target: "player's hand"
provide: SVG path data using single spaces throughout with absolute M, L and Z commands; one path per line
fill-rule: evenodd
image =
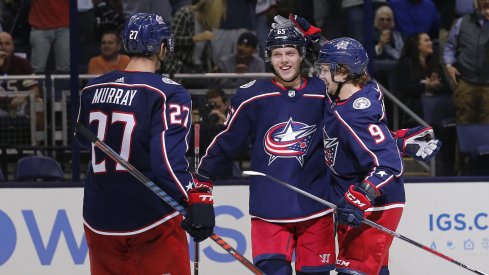
M 395 132 L 395 136 L 397 140 L 397 144 L 401 152 L 405 155 L 412 157 L 417 160 L 424 161 L 428 161 L 432 159 L 439 151 L 441 149 L 442 143 L 439 139 L 434 138 L 433 128 L 429 127 L 418 126 L 413 128 L 407 129 L 402 129 Z
M 280 15 L 276 15 L 274 18 L 274 20 L 275 22 L 271 25 L 273 29 L 279 29 L 295 27 L 297 26 L 290 20 Z
M 212 235 L 215 224 L 215 216 L 213 204 L 213 198 L 212 194 L 213 184 L 210 179 L 201 175 L 194 173 L 193 175 L 194 187 L 188 191 L 189 198 L 186 218 L 182 221 L 181 225 L 193 239 L 196 242 L 200 242 Z
M 350 186 L 349 190 L 345 193 L 343 198 L 338 202 L 336 211 L 337 217 L 339 223 L 344 224 L 351 226 L 357 227 L 361 225 L 364 215 L 364 211 L 370 207 L 375 199 L 378 197 L 378 192 L 375 188 L 371 188 L 371 192 L 368 192 L 358 184 Z
M 304 18 L 294 14 L 289 14 L 289 20 L 291 20 L 298 29 L 302 32 L 305 37 L 309 37 L 312 41 L 317 41 L 321 36 L 321 29 L 316 27 L 312 25 Z

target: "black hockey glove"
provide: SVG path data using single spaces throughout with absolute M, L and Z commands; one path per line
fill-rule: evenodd
M 428 127 L 419 126 L 414 128 L 406 129 L 400 129 L 394 133 L 399 150 L 405 155 L 412 157 L 417 160 L 422 161 L 428 161 L 432 159 L 438 153 L 441 148 L 442 142 L 438 139 L 434 138 L 434 134 L 432 128 Z
M 213 198 L 212 194 L 213 184 L 209 178 L 208 178 L 195 173 L 193 175 L 194 187 L 188 191 L 189 198 L 186 218 L 182 221 L 181 225 L 193 239 L 196 242 L 200 242 L 212 235 L 215 224 L 215 216 L 213 204 Z
M 345 224 L 349 226 L 357 227 L 361 225 L 364 215 L 364 211 L 370 207 L 374 201 L 380 194 L 378 190 L 374 187 L 366 182 L 362 182 L 362 183 L 350 186 L 349 190 L 345 193 L 343 198 L 341 198 L 337 205 L 336 213 L 337 215 L 338 223 Z

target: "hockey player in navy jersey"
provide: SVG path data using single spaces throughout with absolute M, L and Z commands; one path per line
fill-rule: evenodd
M 155 73 L 156 66 L 173 48 L 170 26 L 158 15 L 141 13 L 131 16 L 122 33 L 125 50 L 131 59 L 124 71 L 113 71 L 90 81 L 81 93 L 78 122 L 84 125 L 178 202 L 187 206 L 187 215 L 185 219 L 133 176 L 78 134 L 77 138 L 82 145 L 91 149 L 92 159 L 85 186 L 83 212 L 86 237 L 89 249 L 91 274 L 190 274 L 189 254 L 187 238 L 183 226 L 196 242 L 204 240 L 212 234 L 215 221 L 210 181 L 203 177 L 187 172 L 188 164 L 185 157 L 190 126 L 191 100 L 187 91 L 180 85 Z M 202 201 L 202 197 L 212 199 Z
M 295 186 L 320 197 L 328 197 L 329 187 L 324 166 L 321 129 L 325 99 L 325 84 L 319 79 L 300 76 L 301 63 L 306 53 L 306 41 L 300 32 L 293 28 L 271 29 L 266 42 L 266 59 L 273 67 L 275 77 L 271 79 L 253 81 L 240 87 L 231 100 L 230 115 L 227 122 L 227 128 L 213 140 L 201 162 L 198 171 L 212 178 L 219 174 L 225 164 L 231 161 L 251 137 L 251 169 L 273 175 L 280 175 L 280 178 Z M 254 263 L 267 274 L 292 274 L 292 255 L 295 250 L 295 269 L 298 274 L 327 274 L 334 268 L 335 252 L 332 210 L 312 200 L 262 177 L 251 177 L 250 182 L 250 193 L 249 210 L 252 217 L 251 225 L 252 251 Z
M 328 94 L 324 117 L 323 137 L 324 141 L 325 159 L 333 178 L 331 200 L 337 204 L 338 234 L 339 253 L 337 259 L 336 269 L 339 274 L 389 274 L 387 267 L 388 259 L 388 252 L 393 236 L 361 223 L 364 217 L 390 229 L 395 231 L 400 221 L 405 199 L 402 174 L 403 164 L 400 151 L 387 126 L 382 93 L 377 83 L 371 81 L 367 71 L 368 57 L 362 45 L 356 40 L 349 38 L 338 38 L 327 42 L 321 48 L 316 65 L 318 75 L 326 84 Z

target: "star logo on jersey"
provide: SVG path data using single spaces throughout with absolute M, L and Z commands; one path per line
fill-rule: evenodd
M 344 49 L 346 50 L 349 43 L 348 41 L 341 41 L 337 43 L 336 43 L 335 47 L 338 49 Z
M 335 162 L 336 154 L 337 152 L 338 142 L 337 138 L 330 138 L 327 134 L 324 128 L 323 130 L 323 135 L 324 151 L 324 155 L 325 163 L 330 167 L 334 166 Z
M 291 118 L 286 122 L 278 123 L 270 128 L 267 132 L 264 139 L 264 147 L 265 151 L 270 157 L 268 165 L 278 158 L 296 158 L 302 167 L 304 162 L 304 157 L 309 149 L 312 138 L 317 129 L 316 125 L 309 125 L 295 121 Z
M 188 191 L 194 187 L 194 183 L 191 181 L 189 181 L 188 185 L 185 186 L 186 191 Z
M 379 170 L 376 174 L 380 176 L 382 178 L 388 174 L 384 171 L 382 170 Z

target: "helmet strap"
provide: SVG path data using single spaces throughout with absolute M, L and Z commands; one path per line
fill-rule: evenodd
M 340 91 L 343 85 L 346 81 L 345 79 L 345 81 L 341 81 L 341 82 L 335 80 L 334 76 L 335 76 L 331 70 L 330 73 L 332 81 L 336 83 L 337 85 L 337 89 L 334 95 L 332 95 L 336 98 L 338 98 Z
M 165 43 L 161 43 L 160 46 L 160 51 L 156 54 L 156 58 L 157 56 L 158 61 L 162 62 L 165 58 L 167 53 L 166 54 L 166 50 Z

